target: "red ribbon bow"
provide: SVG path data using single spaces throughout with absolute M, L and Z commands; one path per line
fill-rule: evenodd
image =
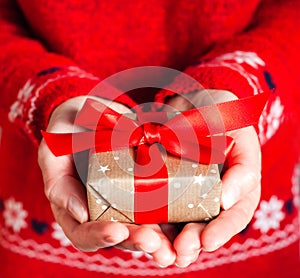
M 228 146 L 232 144 L 232 139 L 228 136 L 224 135 L 225 132 L 256 124 L 269 95 L 268 93 L 262 93 L 257 95 L 237 100 L 197 108 L 183 112 L 168 121 L 166 113 L 162 112 L 149 112 L 138 115 L 139 120 L 133 120 L 111 109 L 102 103 L 88 99 L 77 116 L 75 124 L 90 129 L 86 132 L 59 134 L 42 132 L 43 136 L 52 152 L 57 156 L 69 154 L 95 148 L 96 152 L 110 151 L 120 149 L 134 147 L 144 144 L 150 144 L 159 143 L 165 147 L 166 151 L 174 155 L 203 163 L 220 163 L 224 162 L 225 157 Z M 198 148 L 200 153 L 195 152 Z
M 102 103 L 89 99 L 85 103 L 82 109 L 77 116 L 75 124 L 85 127 L 88 131 L 76 133 L 58 134 L 43 132 L 43 136 L 47 144 L 53 153 L 58 156 L 95 148 L 96 153 L 133 147 L 137 149 L 136 155 L 135 178 L 135 223 L 158 223 L 167 222 L 168 209 L 167 205 L 168 199 L 167 195 L 168 177 L 167 169 L 162 160 L 161 155 L 156 143 L 160 144 L 170 153 L 176 156 L 207 164 L 214 163 L 223 163 L 230 148 L 233 144 L 233 139 L 225 134 L 225 132 L 256 124 L 267 100 L 269 93 L 262 93 L 257 95 L 237 100 L 197 108 L 183 112 L 168 120 L 166 112 L 151 112 L 138 114 L 138 120 L 134 120 L 111 109 Z M 151 162 L 155 169 L 160 165 L 157 171 L 150 167 L 150 174 L 145 174 Z M 150 157 L 150 146 L 157 147 L 152 152 Z M 153 208 L 153 199 L 156 199 L 156 204 Z M 139 194 L 141 192 L 148 194 Z

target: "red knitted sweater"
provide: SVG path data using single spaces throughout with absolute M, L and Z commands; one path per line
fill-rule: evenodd
M 200 0 L 128 1 L 114 0 L 92 1 L 0 0 L 0 176 L 1 180 L 0 197 L 0 261 L 1 277 L 27 277 L 29 273 L 33 277 L 81 277 L 86 274 L 90 277 L 146 276 L 179 275 L 183 277 L 223 277 L 227 275 L 239 277 L 264 277 L 269 274 L 279 278 L 286 274 L 296 278 L 300 275 L 298 210 L 299 206 L 299 171 L 296 166 L 299 158 L 299 97 L 298 86 L 300 80 L 297 67 L 300 63 L 300 38 L 298 30 L 300 23 L 300 2 L 296 0 L 241 1 L 237 0 Z M 262 147 L 263 161 L 263 185 L 262 200 L 252 221 L 245 230 L 216 252 L 203 254 L 196 263 L 185 269 L 174 267 L 160 269 L 144 254 L 111 249 L 100 250 L 96 253 L 86 254 L 74 249 L 69 243 L 54 220 L 43 192 L 43 185 L 36 159 L 37 144 L 40 139 L 40 130 L 46 127 L 50 115 L 55 107 L 70 97 L 87 94 L 101 80 L 117 72 L 137 66 L 162 66 L 181 70 L 198 80 L 204 87 L 230 90 L 240 97 L 253 94 L 272 88 L 277 88 L 262 115 L 259 124 L 259 136 Z M 163 102 L 173 92 L 163 90 L 153 93 L 137 93 L 117 99 L 129 106 L 137 102 L 152 100 Z M 191 92 L 197 89 L 174 78 L 172 85 L 181 93 Z M 162 76 L 150 76 L 159 82 Z

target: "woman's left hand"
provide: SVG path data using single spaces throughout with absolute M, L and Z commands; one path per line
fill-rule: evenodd
M 242 231 L 250 221 L 253 216 L 260 199 L 261 161 L 261 155 L 259 141 L 254 127 L 248 127 L 229 132 L 227 134 L 234 139 L 235 144 L 226 160 L 226 169 L 222 178 L 222 183 L 221 212 L 219 216 L 207 224 L 201 223 L 190 223 L 186 224 L 177 236 L 167 231 L 177 230 L 170 226 L 171 224 L 161 225 L 162 229 L 169 233 L 169 237 L 174 237 L 173 245 L 177 255 L 175 263 L 180 267 L 185 267 L 197 260 L 201 250 L 208 252 L 214 251 L 225 244 L 235 235 Z M 181 111 L 210 104 L 228 101 L 237 98 L 231 92 L 222 90 L 206 90 L 189 95 L 172 97 L 167 103 L 166 110 L 174 110 Z

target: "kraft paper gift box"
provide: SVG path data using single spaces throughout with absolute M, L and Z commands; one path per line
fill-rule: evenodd
M 118 221 L 123 222 L 136 223 L 135 214 L 135 193 L 134 176 L 134 151 L 131 149 L 108 152 L 92 153 L 89 160 L 89 169 L 87 185 L 87 192 L 90 216 L 90 220 L 107 221 Z M 221 182 L 217 164 L 204 165 L 188 160 L 179 158 L 166 153 L 164 158 L 168 173 L 167 198 L 166 202 L 167 208 L 163 213 L 167 213 L 167 222 L 172 223 L 178 222 L 207 221 L 217 216 L 220 212 Z M 154 209 L 159 208 L 160 204 L 155 205 L 156 193 L 160 199 L 161 191 L 156 192 L 148 202 L 153 203 Z M 150 215 L 149 214 L 139 215 L 139 222 L 144 223 L 151 223 L 152 221 L 146 218 Z

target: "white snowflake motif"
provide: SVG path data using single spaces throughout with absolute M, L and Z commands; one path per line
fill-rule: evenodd
M 260 142 L 262 145 L 266 143 L 276 132 L 284 119 L 283 112 L 284 112 L 284 108 L 279 97 L 277 96 L 275 100 L 272 103 L 268 113 L 266 107 L 263 111 L 261 116 L 259 120 L 259 136 Z
M 297 164 L 295 167 L 293 176 L 292 177 L 292 191 L 294 198 L 294 203 L 296 207 L 300 209 L 300 164 Z
M 3 214 L 5 221 L 5 223 L 7 227 L 11 227 L 12 229 L 15 233 L 19 233 L 22 228 L 26 228 L 27 224 L 25 220 L 28 214 L 23 208 L 23 204 L 20 202 L 16 202 L 15 199 L 11 197 L 4 202 L 5 209 Z
M 70 66 L 67 68 L 69 72 L 67 73 L 71 76 L 78 76 L 80 78 L 88 78 L 92 80 L 98 80 L 99 78 L 75 66 Z
M 35 86 L 35 84 L 30 83 L 33 81 L 29 80 L 25 83 L 25 84 L 19 91 L 17 96 L 17 100 L 11 105 L 9 114 L 8 116 L 10 121 L 13 122 L 17 117 L 22 115 L 23 107 L 24 109 L 24 104 L 29 98 Z
M 34 89 L 35 85 L 31 83 L 31 80 L 28 80 L 23 87 L 24 88 L 21 88 L 18 94 L 18 99 L 22 99 L 23 101 L 27 101 L 29 98 L 33 89 Z
M 261 201 L 259 210 L 255 212 L 254 218 L 255 216 L 256 220 L 253 226 L 254 228 L 260 230 L 262 234 L 263 233 L 267 233 L 270 229 L 278 229 L 280 225 L 280 223 L 284 218 L 285 216 L 282 210 L 284 203 L 283 201 L 278 199 L 276 196 L 272 196 L 269 201 Z
M 240 64 L 245 63 L 252 67 L 256 69 L 259 67 L 257 66 L 265 66 L 265 62 L 254 52 L 250 52 L 240 51 L 239 50 L 231 53 L 227 53 L 218 57 L 217 59 L 220 60 L 224 61 L 229 60 L 233 60 L 237 63 Z
M 237 50 L 236 51 L 228 53 L 218 56 L 211 60 L 200 64 L 198 67 L 225 67 L 237 72 L 244 78 L 246 79 L 249 85 L 253 90 L 254 94 L 258 94 L 262 89 L 257 76 L 256 76 L 245 69 L 243 64 L 246 64 L 250 66 L 255 69 L 258 69 L 258 66 L 265 66 L 265 62 L 254 52 L 249 52 Z
M 65 246 L 70 246 L 71 244 L 70 240 L 66 237 L 60 225 L 56 222 L 55 221 L 52 225 L 52 227 L 54 230 L 52 233 L 52 237 L 60 242 L 61 246 L 67 247 Z

